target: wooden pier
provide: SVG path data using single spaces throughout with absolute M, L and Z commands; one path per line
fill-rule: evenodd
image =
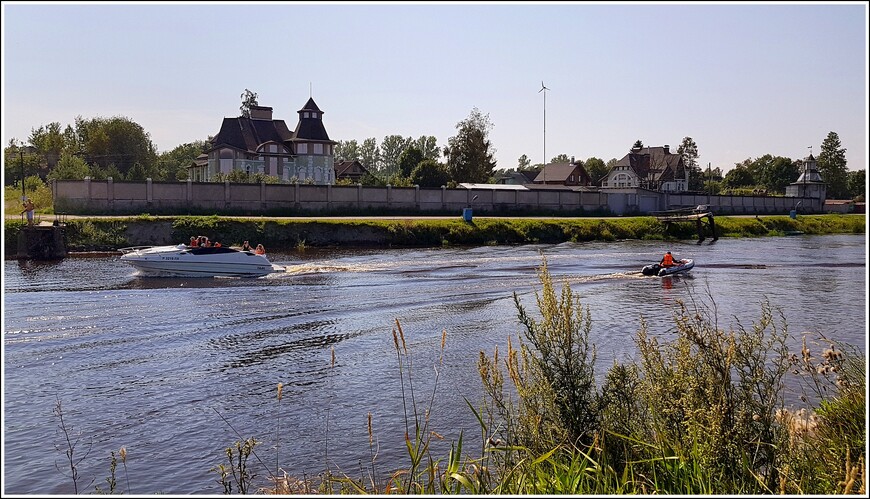
M 665 230 L 666 234 L 672 223 L 691 222 L 695 223 L 699 239 L 698 242 L 703 242 L 706 238 L 704 234 L 704 225 L 709 226 L 712 238 L 715 242 L 718 238 L 713 214 L 706 205 L 700 205 L 695 208 L 690 208 L 664 211 L 662 212 L 652 212 L 651 215 L 656 217 L 659 221 L 665 224 Z
M 65 219 L 57 217 L 53 223 L 43 221 L 36 225 L 22 227 L 18 235 L 17 259 L 50 260 L 63 259 L 67 254 L 65 238 Z

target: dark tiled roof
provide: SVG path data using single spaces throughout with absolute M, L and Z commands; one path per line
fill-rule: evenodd
M 366 168 L 357 160 L 352 161 L 346 161 L 335 163 L 334 168 L 337 177 L 341 176 L 347 173 L 352 173 L 348 171 L 356 164 L 359 169 L 363 174 L 368 172 Z
M 525 183 L 532 183 L 539 173 L 539 172 L 528 170 L 523 170 L 519 172 L 524 177 L 526 181 Z
M 313 98 L 309 98 L 309 99 L 300 111 L 313 111 L 322 112 L 318 107 L 314 101 Z
M 283 120 L 256 120 L 244 117 L 224 118 L 220 131 L 212 140 L 212 149 L 222 145 L 227 145 L 242 150 L 255 152 L 261 144 L 271 141 L 283 143 L 292 139 L 292 135 Z
M 321 119 L 317 118 L 300 118 L 296 128 L 293 134 L 293 140 L 296 141 L 300 140 L 313 141 L 318 141 L 331 142 Z
M 317 141 L 331 142 L 323 124 L 322 117 L 322 112 L 315 103 L 312 98 L 309 98 L 304 107 L 298 111 L 299 119 L 297 126 L 293 134 L 294 140 Z M 318 113 L 318 117 L 304 117 L 303 112 L 313 112 Z
M 640 179 L 649 179 L 655 181 L 669 181 L 678 178 L 684 178 L 685 174 L 684 167 L 681 156 L 673 153 L 665 153 L 664 147 L 645 147 L 636 152 L 631 152 L 617 162 L 613 167 L 626 166 L 631 168 L 637 175 Z
M 552 163 L 544 166 L 543 170 L 535 177 L 534 182 L 562 182 L 566 182 L 575 169 L 579 170 L 578 177 L 583 177 L 576 180 L 577 183 L 586 183 L 590 178 L 581 165 L 572 163 Z

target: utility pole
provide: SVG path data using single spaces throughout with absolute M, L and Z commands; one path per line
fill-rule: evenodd
M 19 148 L 20 163 L 21 169 L 21 178 L 22 198 L 22 202 L 24 202 L 26 197 L 25 184 L 25 170 L 23 156 L 23 151 Z

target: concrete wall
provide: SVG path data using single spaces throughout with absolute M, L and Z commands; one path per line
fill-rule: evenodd
M 443 188 L 343 186 L 299 184 L 256 184 L 181 182 L 128 182 L 59 180 L 52 183 L 55 212 L 71 214 L 192 213 L 256 213 L 286 211 L 311 213 L 337 211 L 374 210 L 412 212 L 460 212 L 469 205 L 478 213 L 500 213 L 519 214 L 523 212 L 573 213 L 588 212 L 630 215 L 707 205 L 715 214 L 785 214 L 796 208 L 803 213 L 822 213 L 821 199 L 763 196 L 724 196 L 665 193 L 633 188 L 605 189 L 598 191 L 577 191 L 553 189 L 518 190 Z

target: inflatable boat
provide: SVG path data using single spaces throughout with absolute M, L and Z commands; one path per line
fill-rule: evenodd
M 683 259 L 678 261 L 677 261 L 675 265 L 668 267 L 664 267 L 657 263 L 648 265 L 642 268 L 642 273 L 645 275 L 653 275 L 662 277 L 687 272 L 691 270 L 694 266 L 694 261 L 691 259 Z

